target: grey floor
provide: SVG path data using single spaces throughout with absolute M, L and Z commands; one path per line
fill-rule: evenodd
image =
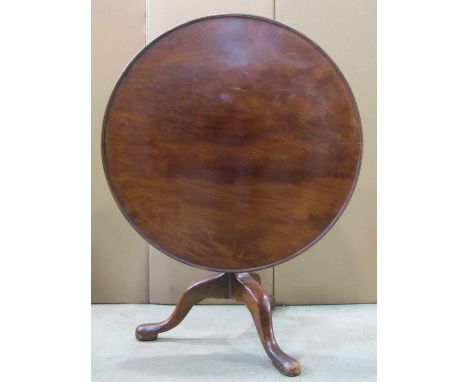
M 224 305 L 210 306 L 196 306 L 179 326 L 168 332 L 162 333 L 155 342 L 139 342 L 134 337 L 134 328 L 140 323 L 162 321 L 172 312 L 173 306 L 124 304 L 120 305 L 92 305 L 92 382 L 199 381 L 284 381 L 289 379 L 276 371 L 262 348 L 250 315 L 245 307 Z M 277 341 L 284 351 L 297 358 L 302 363 L 302 373 L 296 380 L 319 381 L 376 381 L 376 305 L 322 305 L 318 306 L 304 306 L 276 307 L 273 314 L 274 329 Z

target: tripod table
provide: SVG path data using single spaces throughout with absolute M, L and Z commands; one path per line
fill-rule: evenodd
M 361 160 L 362 138 L 359 115 L 350 87 L 333 61 L 314 42 L 287 26 L 261 17 L 242 15 L 218 15 L 195 20 L 177 27 L 148 44 L 130 63 L 118 81 L 110 98 L 104 120 L 102 135 L 102 157 L 108 184 L 121 211 L 136 231 L 152 245 L 170 257 L 192 266 L 219 272 L 190 286 L 183 294 L 174 312 L 165 322 L 138 325 L 135 336 L 140 340 L 155 340 L 159 334 L 178 325 L 194 304 L 207 297 L 231 298 L 244 303 L 251 313 L 264 348 L 276 368 L 285 375 L 294 376 L 300 373 L 300 363 L 280 349 L 274 337 L 271 314 L 274 298 L 266 294 L 255 271 L 288 261 L 316 243 L 333 225 L 346 207 L 355 186 Z

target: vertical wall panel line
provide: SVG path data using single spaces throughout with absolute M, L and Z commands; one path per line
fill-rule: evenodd
M 146 277 L 146 303 L 149 304 L 150 300 L 150 263 L 150 251 L 149 244 L 147 241 L 146 246 L 146 258 L 147 262 Z M 145 3 L 145 19 L 144 17 L 145 23 L 145 46 L 148 45 L 148 0 L 146 0 Z

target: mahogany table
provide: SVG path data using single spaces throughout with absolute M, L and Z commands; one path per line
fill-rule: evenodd
M 167 255 L 186 264 L 220 273 L 195 283 L 184 292 L 173 314 L 164 322 L 138 325 L 135 336 L 140 340 L 155 340 L 159 334 L 178 325 L 194 304 L 207 297 L 232 298 L 245 304 L 251 313 L 264 348 L 276 368 L 285 375 L 294 376 L 300 373 L 300 364 L 280 349 L 274 337 L 271 315 L 274 298 L 266 294 L 255 271 L 282 263 L 298 255 L 314 244 L 332 227 L 347 205 L 357 180 L 362 150 L 362 135 L 357 107 L 348 84 L 335 64 L 316 44 L 290 27 L 260 17 L 241 15 L 220 15 L 194 20 L 165 33 L 143 49 L 128 66 L 117 83 L 109 101 L 102 130 L 102 157 L 107 180 L 117 204 L 133 228 L 151 244 Z

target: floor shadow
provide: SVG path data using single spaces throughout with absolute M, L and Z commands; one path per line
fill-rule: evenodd
M 160 355 L 130 359 L 120 362 L 120 366 L 127 371 L 135 372 L 139 374 L 146 374 L 160 377 L 169 376 L 173 377 L 190 375 L 190 373 L 196 374 L 198 378 L 205 376 L 216 377 L 216 376 L 237 375 L 242 372 L 243 376 L 270 369 L 274 372 L 276 371 L 267 356 L 261 357 L 257 355 L 234 352 L 227 353 L 185 354 Z

